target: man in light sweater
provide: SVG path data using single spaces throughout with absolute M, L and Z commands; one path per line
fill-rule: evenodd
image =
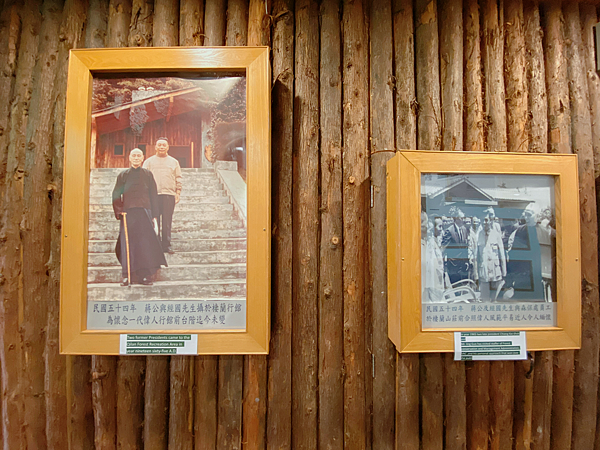
M 169 145 L 167 138 L 161 137 L 156 141 L 155 148 L 156 154 L 145 160 L 143 164 L 143 168 L 148 169 L 153 175 L 157 185 L 159 209 L 159 225 L 161 232 L 161 240 L 163 251 L 172 254 L 173 252 L 171 245 L 171 231 L 172 219 L 175 206 L 180 201 L 180 194 L 182 187 L 182 180 L 181 169 L 178 161 L 174 158 L 168 155 Z

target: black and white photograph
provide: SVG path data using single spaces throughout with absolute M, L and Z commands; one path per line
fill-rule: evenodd
M 116 330 L 244 330 L 246 325 L 246 247 L 247 223 L 246 146 L 246 77 L 204 74 L 200 77 L 133 77 L 95 76 L 93 81 L 90 174 L 87 296 L 89 329 Z
M 554 326 L 556 297 L 556 233 L 554 191 L 554 177 L 546 175 L 440 174 L 421 174 L 421 284 L 423 328 L 529 326 Z

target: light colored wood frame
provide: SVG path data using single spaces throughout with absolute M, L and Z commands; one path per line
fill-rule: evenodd
M 550 328 L 526 328 L 528 350 L 576 349 L 581 347 L 581 289 L 579 205 L 577 163 L 577 155 L 548 154 L 406 151 L 401 151 L 387 163 L 387 231 L 388 253 L 388 335 L 400 352 L 412 353 L 423 352 L 454 352 L 454 331 L 493 330 L 497 331 L 516 330 L 511 328 L 422 329 L 421 300 L 421 248 L 420 243 L 421 173 L 517 174 L 554 175 L 555 180 L 557 301 L 557 326 Z
M 270 331 L 270 195 L 271 191 L 270 132 L 270 71 L 268 47 L 177 48 L 156 48 L 72 50 L 70 54 L 67 93 L 62 237 L 60 350 L 64 354 L 119 354 L 119 331 L 87 330 L 87 268 L 91 117 L 92 82 L 94 73 L 157 73 L 214 72 L 221 71 L 245 73 L 247 84 L 247 190 L 248 214 L 247 241 L 247 311 L 245 332 L 181 330 L 174 331 L 154 330 L 142 333 L 198 334 L 198 354 L 268 354 Z

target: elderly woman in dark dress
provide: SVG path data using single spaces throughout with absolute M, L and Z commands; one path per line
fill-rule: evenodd
M 113 205 L 115 216 L 120 222 L 120 231 L 115 250 L 117 256 L 122 266 L 122 281 L 121 285 L 125 286 L 135 283 L 146 285 L 152 285 L 152 277 L 161 266 L 167 266 L 160 242 L 155 231 L 157 227 L 156 220 L 159 214 L 157 188 L 154 178 L 151 172 L 141 167 L 144 157 L 143 152 L 136 148 L 131 151 L 129 157 L 131 167 L 118 175 L 112 195 Z

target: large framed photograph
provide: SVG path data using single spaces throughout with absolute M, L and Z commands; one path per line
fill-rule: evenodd
M 528 350 L 567 349 L 579 348 L 581 319 L 579 210 L 576 155 L 567 155 L 410 151 L 400 151 L 388 164 L 388 250 L 389 336 L 400 352 L 426 352 L 453 351 L 454 331 L 526 331 Z
M 270 308 L 270 92 L 269 51 L 267 47 L 223 48 L 176 48 L 71 50 L 68 75 L 63 204 L 61 294 L 61 352 L 68 354 L 119 354 L 123 336 L 159 335 L 194 336 L 198 354 L 263 354 L 268 352 Z

